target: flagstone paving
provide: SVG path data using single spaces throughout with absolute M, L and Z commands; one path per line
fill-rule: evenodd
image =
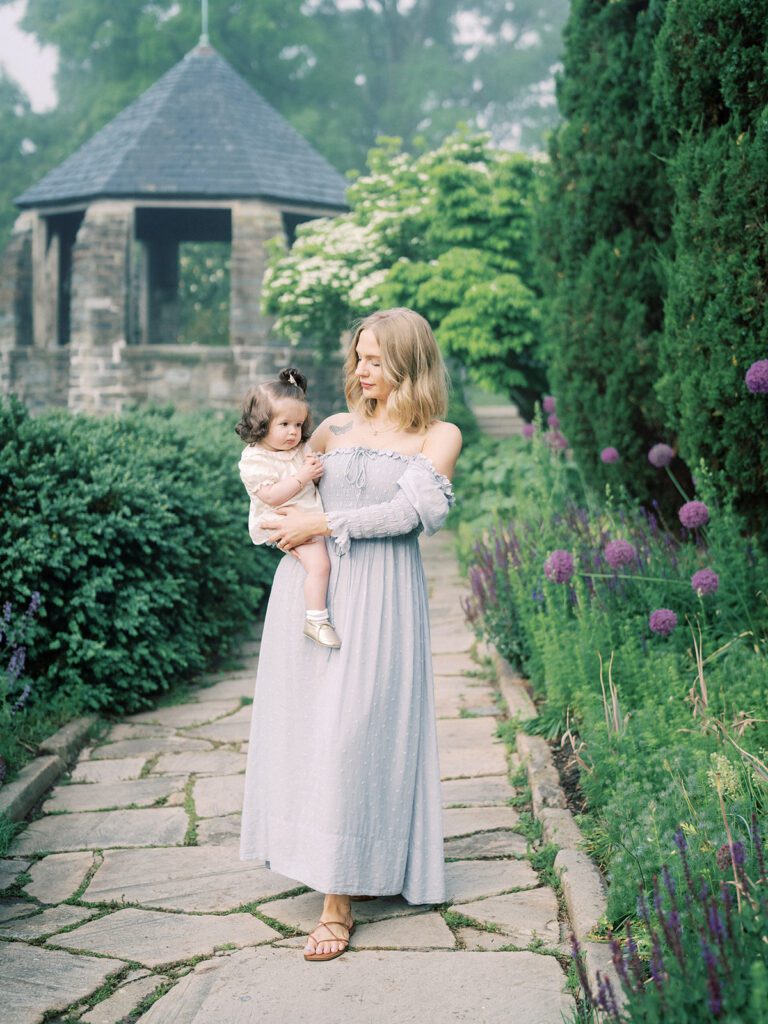
M 248 641 L 241 652 L 242 665 L 169 705 L 130 716 L 81 753 L 69 777 L 56 786 L 0 864 L 0 985 L 4 1024 L 36 1024 L 46 1018 L 65 1024 L 116 1024 L 128 1016 L 142 1024 L 285 1024 L 336 1024 L 343 1017 L 356 1024 L 444 1022 L 558 1024 L 575 1006 L 566 986 L 564 945 L 567 930 L 563 906 L 534 870 L 510 778 L 520 763 L 496 736 L 496 693 L 472 656 L 473 642 L 460 610 L 462 585 L 449 537 L 439 536 L 422 541 L 429 584 L 444 817 L 447 901 L 440 907 L 410 906 L 399 896 L 352 904 L 357 924 L 348 953 L 330 964 L 307 964 L 299 952 L 320 914 L 323 896 L 258 864 L 240 861 L 238 848 L 246 753 L 259 640 Z

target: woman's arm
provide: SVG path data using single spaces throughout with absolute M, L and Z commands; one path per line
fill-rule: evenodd
M 452 480 L 452 478 L 459 455 L 461 451 L 463 441 L 461 433 L 458 427 L 451 423 L 441 421 L 432 424 L 428 430 L 422 453 L 430 460 L 437 471 Z

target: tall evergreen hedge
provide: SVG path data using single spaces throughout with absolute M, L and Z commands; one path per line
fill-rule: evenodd
M 664 15 L 664 0 L 574 0 L 565 32 L 564 72 L 558 83 L 558 99 L 564 122 L 551 139 L 549 180 L 538 216 L 539 270 L 547 300 L 545 337 L 550 364 L 550 382 L 559 402 L 558 412 L 577 459 L 595 480 L 615 479 L 618 472 L 635 495 L 657 495 L 659 476 L 647 463 L 647 450 L 654 442 L 666 439 L 661 407 L 654 391 L 663 313 L 663 285 L 660 257 L 669 240 L 671 195 L 665 174 L 664 151 L 653 114 L 651 88 L 655 38 Z M 615 445 L 622 461 L 608 470 L 598 460 L 602 448 Z
M 660 347 L 660 378 L 656 390 L 669 424 L 675 428 L 681 453 L 691 467 L 702 458 L 715 470 L 719 470 L 740 511 L 768 539 L 768 398 L 748 392 L 743 375 L 753 361 L 768 358 L 768 29 L 767 0 L 670 0 L 664 26 L 658 37 L 654 83 L 660 122 L 675 151 L 668 170 L 674 193 L 674 258 L 669 262 L 664 334 Z

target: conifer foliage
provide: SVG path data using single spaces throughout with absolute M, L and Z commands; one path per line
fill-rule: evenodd
M 768 358 L 768 225 L 768 2 L 764 0 L 671 0 L 658 41 L 654 83 L 659 120 L 668 138 L 678 141 L 668 171 L 674 194 L 674 256 L 668 267 L 668 287 L 657 393 L 663 405 L 666 421 L 676 430 L 680 453 L 692 467 L 702 458 L 716 470 L 753 527 L 768 533 L 768 406 L 765 395 L 751 393 L 744 376 L 752 363 Z
M 574 0 L 565 33 L 564 73 L 558 84 L 558 100 L 564 121 L 551 140 L 551 175 L 539 218 L 539 270 L 547 301 L 545 334 L 550 362 L 551 385 L 558 397 L 558 412 L 579 463 L 597 480 L 615 478 L 616 467 L 607 468 L 600 461 L 600 451 L 610 445 L 620 452 L 628 486 L 644 497 L 657 482 L 645 455 L 651 444 L 665 438 L 661 408 L 654 392 L 663 315 L 663 285 L 659 255 L 668 246 L 671 196 L 665 173 L 664 152 L 652 112 L 651 83 L 655 38 L 663 18 L 665 4 L 656 0 L 628 0 L 607 4 L 593 0 Z

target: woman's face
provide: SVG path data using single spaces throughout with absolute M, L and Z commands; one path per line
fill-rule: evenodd
M 391 385 L 384 379 L 381 361 L 379 344 L 373 332 L 369 329 L 364 329 L 360 334 L 356 347 L 357 361 L 355 373 L 360 383 L 364 397 L 385 403 L 392 391 Z
M 270 450 L 281 451 L 293 449 L 300 443 L 302 434 L 302 427 L 308 413 L 306 403 L 290 398 L 282 398 L 273 401 L 273 413 L 268 430 L 261 443 Z

